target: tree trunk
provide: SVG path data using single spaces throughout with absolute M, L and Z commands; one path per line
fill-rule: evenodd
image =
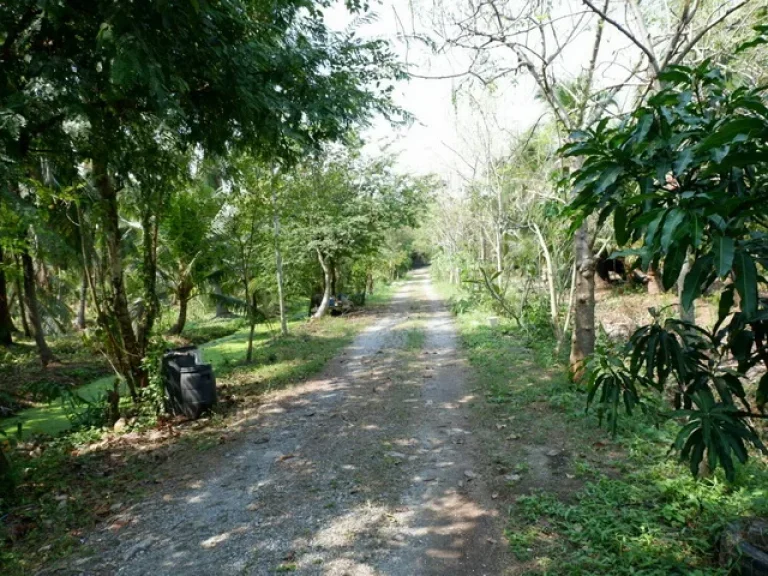
M 88 292 L 88 273 L 87 268 L 84 268 L 80 291 L 78 313 L 76 318 L 75 327 L 79 330 L 85 330 L 86 326 L 86 308 Z
M 13 333 L 13 325 L 10 313 L 10 308 L 8 296 L 4 265 L 4 256 L 2 246 L 0 246 L 0 345 L 9 346 L 13 344 L 12 331 Z
M 0 493 L 10 495 L 12 495 L 15 489 L 15 485 L 11 465 L 4 452 L 2 446 L 0 446 Z
M 22 324 L 22 327 L 25 338 L 31 338 L 32 336 L 31 330 L 29 324 L 24 301 L 22 283 L 20 279 L 23 275 L 23 271 L 21 270 L 21 266 L 17 256 L 16 258 L 17 272 L 15 283 L 16 291 L 16 295 L 18 299 L 19 308 L 19 312 Z
M 172 327 L 169 331 L 169 334 L 174 335 L 180 335 L 183 331 L 187 320 L 188 304 L 194 287 L 191 279 L 186 275 L 179 285 L 177 296 L 179 300 L 179 311 L 176 323 Z
M 559 312 L 557 304 L 557 293 L 555 281 L 555 270 L 552 258 L 543 236 L 537 224 L 532 223 L 532 226 L 541 248 L 547 267 L 547 275 L 550 306 L 550 315 L 554 333 L 556 339 L 559 343 L 561 337 L 559 317 Z
M 332 259 L 329 258 L 329 264 L 331 276 L 331 296 L 337 296 L 337 273 L 335 264 Z
M 252 362 L 253 354 L 253 343 L 255 331 L 255 327 L 256 323 L 251 320 L 249 335 L 247 351 L 246 358 L 246 363 L 249 364 Z
M 56 360 L 45 339 L 37 301 L 35 272 L 32 257 L 26 249 L 21 252 L 24 289 L 25 303 L 41 362 L 44 367 Z
M 366 284 L 367 284 L 366 291 L 369 295 L 374 293 L 374 280 L 373 275 L 370 271 L 367 273 Z
M 110 293 L 107 302 L 108 314 L 102 319 L 107 323 L 103 328 L 112 332 L 117 344 L 113 352 L 115 354 L 114 363 L 125 379 L 132 397 L 136 398 L 136 388 L 142 379 L 141 357 L 137 340 L 134 334 L 125 286 L 120 237 L 117 192 L 109 178 L 105 164 L 94 160 L 93 167 L 94 180 L 101 196 L 102 226 L 106 251 L 106 275 Z
M 331 267 L 330 265 L 323 256 L 318 248 L 317 253 L 318 259 L 323 270 L 324 278 L 324 290 L 323 297 L 319 306 L 313 317 L 316 319 L 324 316 L 329 306 L 331 291 Z
M 595 264 L 589 240 L 588 224 L 584 222 L 576 232 L 574 238 L 575 262 L 577 270 L 575 283 L 573 321 L 574 326 L 570 356 L 570 370 L 573 378 L 578 381 L 583 375 L 585 359 L 594 352 L 595 340 L 595 307 L 594 286 Z
M 283 275 L 282 256 L 280 246 L 280 222 L 278 209 L 276 192 L 273 185 L 272 193 L 274 237 L 275 253 L 276 274 L 281 332 L 284 336 L 288 334 L 283 288 Z
M 682 268 L 677 282 L 678 300 L 679 315 L 681 320 L 691 323 L 695 323 L 695 304 L 693 301 L 688 309 L 684 309 L 682 305 L 682 297 L 685 279 L 691 268 L 690 252 L 687 256 Z

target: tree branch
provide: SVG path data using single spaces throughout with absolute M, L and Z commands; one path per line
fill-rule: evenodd
M 586 5 L 607 22 L 613 26 L 639 48 L 648 58 L 650 63 L 653 68 L 656 75 L 660 72 L 659 67 L 653 52 L 635 37 L 632 33 L 619 23 L 607 15 L 608 14 L 597 7 L 589 0 L 581 0 Z
M 726 19 L 733 13 L 750 3 L 750 0 L 743 0 L 743 1 L 724 12 L 723 15 L 713 21 L 713 22 L 706 26 L 699 32 L 683 47 L 678 55 L 674 58 L 673 63 L 677 64 L 681 62 L 690 51 L 707 33 Z

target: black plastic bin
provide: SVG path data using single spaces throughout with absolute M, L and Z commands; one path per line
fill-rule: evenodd
M 216 385 L 214 372 L 211 365 L 201 363 L 201 352 L 195 347 L 184 347 L 167 352 L 163 357 L 163 370 L 166 394 L 166 409 L 173 414 L 181 414 L 191 419 L 196 419 L 216 403 Z

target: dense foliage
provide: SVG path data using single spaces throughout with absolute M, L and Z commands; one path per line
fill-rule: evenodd
M 768 100 L 764 88 L 733 87 L 721 71 L 706 61 L 695 68 L 673 67 L 659 77 L 665 87 L 618 125 L 603 121 L 594 128 L 574 136 L 576 141 L 565 148 L 567 154 L 585 158 L 581 169 L 572 180 L 578 194 L 572 205 L 583 215 L 599 212 L 601 220 L 612 216 L 617 245 L 630 247 L 621 254 L 638 257 L 641 267 L 661 267 L 663 287 L 667 289 L 681 281 L 681 309 L 686 310 L 705 292 L 714 289 L 719 295 L 718 318 L 712 329 L 697 326 L 693 322 L 662 318 L 657 312 L 654 323 L 639 329 L 628 342 L 629 364 L 599 369 L 592 383 L 593 395 L 601 388 L 600 404 L 612 406 L 613 419 L 619 402 L 623 401 L 628 411 L 641 399 L 635 384 L 672 392 L 679 410 L 669 415 L 684 422 L 676 444 L 696 475 L 705 454 L 711 469 L 722 464 L 729 478 L 734 477 L 734 460 L 746 461 L 748 444 L 765 450 L 750 421 L 763 415 L 752 411 L 752 403 L 762 411 L 768 397 L 768 378 L 762 377 L 754 393 L 746 394 L 754 367 L 767 367 L 765 300 L 760 297 L 765 281 L 760 271 L 766 264 L 765 204 L 768 192 L 766 143 L 768 139 Z

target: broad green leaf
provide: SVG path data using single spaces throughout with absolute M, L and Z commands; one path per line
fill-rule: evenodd
M 743 250 L 739 250 L 734 256 L 733 267 L 735 278 L 734 282 L 741 299 L 740 307 L 749 320 L 755 315 L 757 308 L 758 289 L 757 284 L 757 271 L 755 263 L 751 256 Z
M 746 136 L 763 129 L 759 119 L 752 117 L 738 117 L 730 120 L 725 123 L 708 136 L 700 145 L 700 149 L 705 151 L 712 150 L 731 143 L 741 141 Z
M 684 284 L 683 292 L 681 296 L 681 303 L 684 309 L 688 309 L 701 294 L 703 289 L 703 285 L 712 270 L 713 256 L 709 254 L 699 257 L 695 262 L 686 276 Z
M 714 240 L 715 267 L 718 275 L 721 278 L 725 277 L 731 271 L 734 255 L 735 246 L 733 237 L 723 236 L 716 236 Z
M 730 286 L 721 293 L 718 308 L 718 321 L 721 322 L 729 315 L 734 303 L 734 290 L 732 286 Z
M 687 243 L 683 244 L 677 244 L 672 246 L 665 259 L 662 274 L 662 284 L 665 290 L 669 290 L 676 282 L 679 277 L 687 255 Z
M 685 212 L 674 207 L 667 215 L 662 228 L 661 243 L 661 247 L 664 252 L 667 252 L 671 244 L 673 239 L 679 232 L 679 228 L 683 223 L 685 216 Z
M 629 239 L 629 232 L 627 229 L 627 211 L 624 205 L 618 205 L 614 212 L 614 229 L 616 240 L 619 246 L 625 245 Z

